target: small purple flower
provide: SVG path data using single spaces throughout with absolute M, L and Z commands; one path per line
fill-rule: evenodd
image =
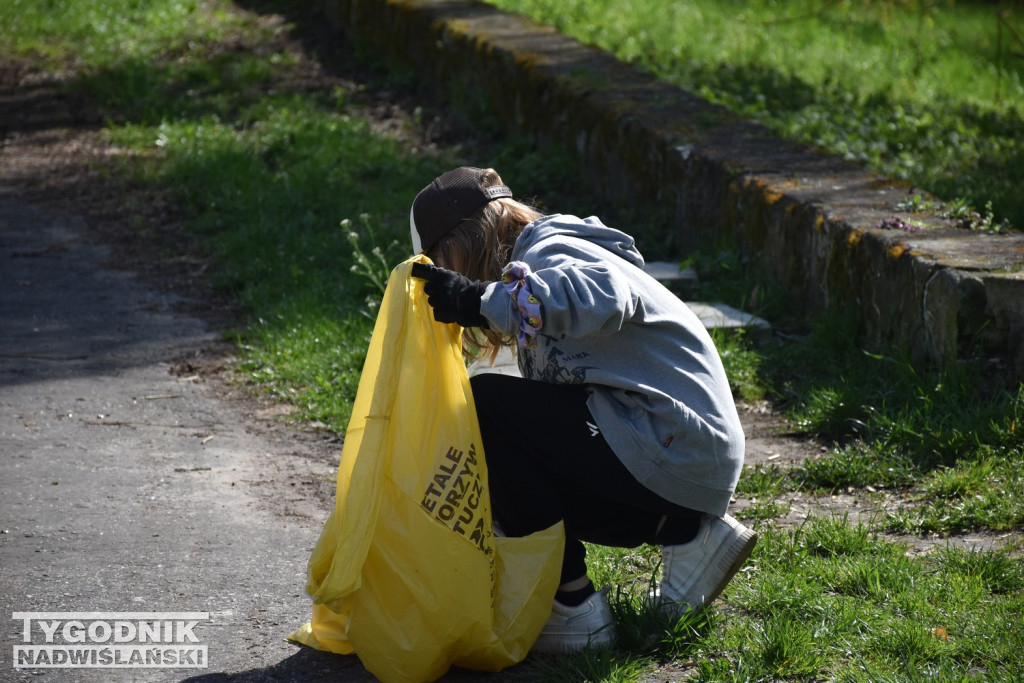
M 901 230 L 909 232 L 917 232 L 921 230 L 921 226 L 905 222 L 899 216 L 892 216 L 879 222 L 879 224 L 875 227 L 885 230 Z

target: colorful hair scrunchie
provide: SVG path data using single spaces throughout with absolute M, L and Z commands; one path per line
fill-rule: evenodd
M 512 298 L 521 315 L 520 328 L 517 335 L 517 342 L 520 347 L 529 348 L 536 346 L 538 333 L 543 325 L 542 312 L 542 305 L 539 299 L 533 295 L 529 284 L 525 278 L 530 271 L 529 266 L 522 262 L 514 261 L 506 265 L 502 274 L 502 281 L 503 285 Z

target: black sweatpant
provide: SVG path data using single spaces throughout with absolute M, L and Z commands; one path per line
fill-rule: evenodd
M 507 536 L 525 536 L 564 520 L 566 545 L 561 582 L 572 581 L 586 573 L 584 541 L 606 546 L 635 547 L 645 543 L 671 545 L 685 542 L 697 536 L 701 513 L 665 500 L 639 483 L 607 445 L 586 405 L 588 394 L 587 385 L 558 385 L 498 374 L 481 374 L 471 379 L 487 463 L 493 516 Z

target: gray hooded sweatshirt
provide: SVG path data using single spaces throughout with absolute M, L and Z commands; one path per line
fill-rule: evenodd
M 524 378 L 546 382 L 586 384 L 590 394 L 587 405 L 607 443 L 639 482 L 662 497 L 685 507 L 720 516 L 725 514 L 744 461 L 744 435 L 720 357 L 701 321 L 681 300 L 641 269 L 644 262 L 630 235 L 603 225 L 599 219 L 551 214 L 528 225 L 517 240 L 510 259 L 527 264 L 531 272 L 523 279 L 541 304 L 543 324 L 533 348 L 519 347 L 519 364 Z M 519 310 L 501 283 L 492 283 L 482 298 L 481 311 L 493 329 L 516 336 L 522 322 Z

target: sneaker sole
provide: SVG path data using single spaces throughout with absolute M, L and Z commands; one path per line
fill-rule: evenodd
M 615 630 L 610 628 L 593 633 L 588 636 L 565 636 L 553 635 L 547 638 L 542 634 L 531 648 L 529 652 L 540 654 L 573 654 L 581 651 L 589 647 L 595 649 L 611 645 L 615 639 Z
M 751 554 L 758 538 L 756 532 L 743 526 L 743 531 L 725 548 L 719 548 L 717 556 L 712 559 L 711 565 L 716 566 L 722 571 L 721 578 L 715 586 L 709 591 L 699 590 L 700 586 L 694 586 L 687 598 L 686 602 L 699 609 L 712 603 L 721 593 Z M 696 595 L 696 599 L 688 599 Z

